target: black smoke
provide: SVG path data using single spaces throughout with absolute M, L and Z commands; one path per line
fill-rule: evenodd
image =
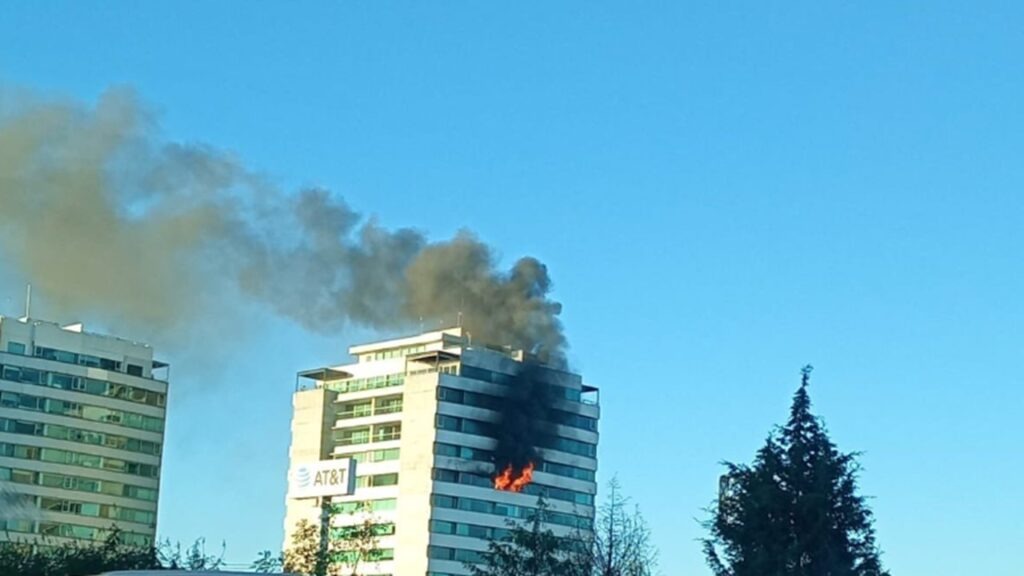
M 27 280 L 59 315 L 99 317 L 140 334 L 179 335 L 198 323 L 224 318 L 239 297 L 318 332 L 334 333 L 351 323 L 388 332 L 460 322 L 475 338 L 532 352 L 554 362 L 562 361 L 566 344 L 560 319 L 561 305 L 548 296 L 552 285 L 545 265 L 535 258 L 522 257 L 507 270 L 499 269 L 495 250 L 467 230 L 449 240 L 433 241 L 413 228 L 387 229 L 356 211 L 337 195 L 317 188 L 288 192 L 232 154 L 204 144 L 167 142 L 154 118 L 129 89 L 108 90 L 94 106 L 48 99 L 0 86 L 0 261 Z
M 495 474 L 500 474 L 510 465 L 516 476 L 531 463 L 537 466 L 541 465 L 541 457 L 537 450 L 554 431 L 554 425 L 552 420 L 553 388 L 544 381 L 546 369 L 532 362 L 524 361 L 508 387 L 509 393 L 502 401 L 497 429 L 495 435 L 497 442 L 494 454 Z

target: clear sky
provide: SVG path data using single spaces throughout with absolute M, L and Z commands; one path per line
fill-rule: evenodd
M 500 4 L 480 2 L 7 2 L 0 13 L 0 82 L 93 102 L 110 85 L 130 85 L 158 112 L 167 138 L 226 148 L 286 186 L 324 185 L 389 226 L 413 226 L 440 240 L 468 225 L 509 259 L 534 254 L 550 266 L 571 345 L 571 363 L 602 390 L 601 482 L 617 474 L 652 524 L 666 574 L 709 574 L 699 551 L 701 509 L 715 497 L 720 460 L 749 460 L 773 424 L 783 421 L 803 363 L 815 364 L 812 398 L 841 449 L 863 451 L 862 489 L 871 496 L 886 564 L 898 575 L 1018 574 L 1024 515 L 1024 391 L 1024 235 L 1024 112 L 1024 7 L 1018 2 L 585 2 Z M 257 329 L 215 346 L 223 361 L 191 364 L 171 349 L 160 354 L 174 365 L 159 531 L 164 538 L 227 541 L 227 560 L 240 563 L 281 544 L 291 394 L 296 370 L 344 360 L 346 345 L 380 335 L 356 328 L 325 338 L 263 315 Z M 2 289 L 18 301 L 20 288 L 9 283 Z

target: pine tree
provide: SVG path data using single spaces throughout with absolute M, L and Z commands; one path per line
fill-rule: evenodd
M 872 523 L 873 517 L 862 496 L 857 495 L 858 453 L 840 453 L 830 439 L 821 420 L 812 414 L 809 389 L 811 366 L 803 368 L 801 384 L 795 395 L 787 424 L 770 435 L 750 466 L 726 463 L 727 471 L 722 478 L 718 500 L 711 510 L 713 517 L 704 524 L 711 534 L 704 542 L 705 556 L 716 576 L 888 576 L 881 566 Z

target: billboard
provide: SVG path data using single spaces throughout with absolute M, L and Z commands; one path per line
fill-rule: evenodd
M 356 476 L 355 471 L 356 462 L 351 459 L 332 460 L 309 462 L 296 465 L 289 473 L 289 484 L 288 497 L 293 498 L 307 498 L 350 495 L 354 493 Z

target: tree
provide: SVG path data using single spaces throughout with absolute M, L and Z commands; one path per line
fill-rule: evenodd
M 326 567 L 326 559 L 321 544 L 320 528 L 304 519 L 297 524 L 291 539 L 291 545 L 283 554 L 283 565 L 284 571 L 310 575 L 323 574 Z
M 657 565 L 657 553 L 653 546 L 649 529 L 637 506 L 630 506 L 630 500 L 622 492 L 617 478 L 613 478 L 609 484 L 609 495 L 599 508 L 593 534 L 584 544 L 583 552 L 591 569 L 586 574 L 596 576 L 651 576 L 655 572 Z
M 133 569 L 160 568 L 151 548 L 140 548 L 124 545 L 121 541 L 120 532 L 114 528 L 102 542 L 68 542 L 60 544 L 41 538 L 16 542 L 0 542 L 0 575 L 43 576 L 53 574 L 76 576 L 92 574 L 115 569 Z M 41 547 L 36 544 L 42 544 L 47 547 Z
M 811 366 L 802 369 L 801 384 L 795 395 L 787 424 L 771 433 L 750 466 L 725 463 L 727 470 L 720 483 L 719 497 L 710 510 L 712 517 L 704 524 L 710 535 L 703 542 L 706 559 L 716 576 L 889 576 L 883 571 L 875 542 L 871 511 L 857 491 L 858 453 L 840 453 L 830 439 L 822 421 L 811 413 L 809 390 Z
M 490 540 L 487 551 L 481 554 L 481 563 L 465 563 L 474 576 L 563 576 L 572 573 L 571 563 L 568 552 L 563 548 L 563 540 L 554 535 L 550 530 L 541 528 L 548 514 L 546 503 L 542 497 L 538 499 L 537 508 L 528 520 L 528 525 L 509 521 L 509 531 L 503 538 Z
M 257 559 L 250 565 L 250 569 L 256 573 L 278 573 L 282 567 L 283 559 L 281 556 L 274 556 L 272 552 L 268 550 L 264 550 L 258 554 Z
M 336 507 L 324 504 L 319 527 L 303 519 L 298 523 L 292 537 L 292 546 L 282 554 L 282 564 L 285 571 L 316 576 L 340 575 L 345 573 L 356 576 L 361 565 L 380 561 L 384 552 L 379 547 L 379 536 L 393 532 L 394 524 L 381 524 L 365 505 L 351 514 L 349 518 L 354 519 L 356 514 L 364 514 L 360 522 L 349 521 L 333 528 L 337 514 Z
M 374 563 L 380 561 L 383 553 L 379 545 L 379 536 L 393 532 L 394 524 L 382 524 L 365 506 L 359 511 L 365 513 L 362 522 L 355 524 L 349 524 L 335 529 L 332 535 L 332 548 L 331 555 L 332 563 L 352 576 L 358 576 L 359 566 L 363 563 Z
M 167 540 L 155 549 L 161 565 L 172 570 L 198 571 L 208 570 L 217 571 L 223 564 L 223 557 L 226 545 L 222 543 L 220 556 L 215 556 L 206 553 L 206 542 L 204 538 L 198 538 L 189 548 L 183 549 L 180 543 L 172 544 Z

